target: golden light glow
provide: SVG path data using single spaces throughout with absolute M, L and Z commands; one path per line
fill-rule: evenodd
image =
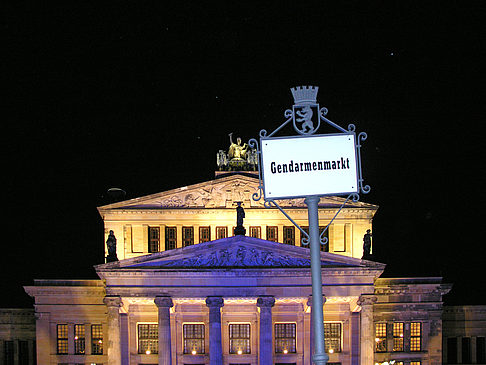
M 197 351 L 196 350 L 192 350 L 191 354 L 192 352 L 192 355 L 196 355 L 197 353 Z
M 146 354 L 148 355 L 152 353 L 151 352 L 150 350 L 146 350 Z
M 331 349 L 329 349 L 329 353 L 332 353 L 330 354 L 334 353 L 334 351 L 331 347 Z
M 241 355 L 243 353 L 241 349 L 240 348 L 237 352 L 238 355 Z
M 285 348 L 283 351 L 284 354 L 287 354 L 288 352 L 287 348 L 286 350 Z
M 376 343 L 380 342 L 380 338 L 375 338 L 375 342 L 378 342 Z M 375 363 L 375 365 L 379 364 L 377 363 Z

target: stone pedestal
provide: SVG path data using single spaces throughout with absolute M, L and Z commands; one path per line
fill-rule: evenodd
M 259 337 L 260 341 L 259 350 L 259 364 L 262 365 L 269 364 L 273 364 L 272 327 L 272 308 L 275 303 L 275 298 L 270 296 L 268 297 L 259 297 L 257 300 L 257 305 L 260 309 L 260 326 Z
M 360 319 L 360 364 L 365 365 L 374 364 L 374 336 L 373 305 L 377 299 L 374 295 L 362 295 L 359 300 L 357 304 L 361 306 Z
M 107 324 L 108 328 L 107 339 L 107 349 L 108 365 L 117 365 L 121 364 L 121 357 L 120 334 L 120 322 L 119 309 L 122 304 L 121 298 L 118 296 L 106 296 L 103 301 L 107 307 Z
M 158 365 L 172 365 L 171 346 L 171 337 L 170 314 L 170 308 L 173 307 L 173 303 L 171 297 L 167 296 L 157 296 L 154 301 L 158 309 Z
M 209 309 L 209 353 L 210 365 L 223 365 L 222 345 L 221 326 L 221 309 L 224 305 L 224 301 L 222 297 L 206 297 L 206 304 Z

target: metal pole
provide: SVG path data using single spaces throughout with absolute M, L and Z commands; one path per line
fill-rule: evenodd
M 319 197 L 312 196 L 305 199 L 305 202 L 308 208 L 309 231 L 310 241 L 311 266 L 312 282 L 312 315 L 314 330 L 314 353 L 312 357 L 313 363 L 317 365 L 326 365 L 329 358 L 325 352 L 323 312 L 322 283 L 321 273 L 320 242 L 318 212 L 318 207 Z

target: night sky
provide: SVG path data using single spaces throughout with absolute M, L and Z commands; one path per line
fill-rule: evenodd
M 274 130 L 285 120 L 283 112 L 294 104 L 289 88 L 299 85 L 319 85 L 318 102 L 329 109 L 328 119 L 344 127 L 351 123 L 369 135 L 362 148 L 363 174 L 372 191 L 360 199 L 380 206 L 373 223 L 373 248 L 376 260 L 388 264 L 384 277 L 441 276 L 455 287 L 445 298 L 447 304 L 484 304 L 484 212 L 484 81 L 486 7 L 484 1 L 347 1 L 331 6 L 320 3 L 271 1 L 240 5 L 235 2 L 164 2 L 156 6 L 147 2 L 129 1 L 36 3 L 25 6 L 12 2 L 2 5 L 3 62 L 2 81 L 2 178 L 3 208 L 0 307 L 29 307 L 33 303 L 21 288 L 37 278 L 70 279 L 97 278 L 92 265 L 103 263 L 103 223 L 95 207 L 109 203 L 107 188 L 118 187 L 126 190 L 128 199 L 213 179 L 216 168 L 216 152 L 229 146 L 228 132 L 245 140 L 258 137 L 260 129 Z M 290 127 L 279 135 L 296 134 Z M 320 133 L 336 132 L 329 128 L 321 128 Z

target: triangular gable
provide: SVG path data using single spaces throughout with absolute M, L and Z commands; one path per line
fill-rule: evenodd
M 236 236 L 199 244 L 183 248 L 146 255 L 111 263 L 96 266 L 96 271 L 129 270 L 185 269 L 235 268 L 310 268 L 310 252 L 307 248 L 291 246 L 250 237 L 242 236 Z M 363 267 L 384 268 L 383 264 L 358 259 L 330 253 L 321 252 L 321 263 L 323 267 Z
M 256 201 L 252 199 L 253 194 L 257 192 L 259 183 L 258 178 L 240 174 L 232 175 L 204 182 L 159 193 L 119 202 L 99 207 L 100 212 L 120 209 L 124 210 L 137 209 L 193 208 L 218 208 L 233 207 L 235 201 L 242 201 L 245 208 L 255 207 L 259 208 L 263 207 L 263 199 Z M 343 203 L 345 199 L 341 197 L 322 197 L 318 206 L 325 208 L 333 208 L 338 207 Z M 279 203 L 282 207 L 306 207 L 303 198 L 280 200 Z M 355 207 L 377 209 L 376 205 L 359 202 L 347 201 L 346 208 Z

